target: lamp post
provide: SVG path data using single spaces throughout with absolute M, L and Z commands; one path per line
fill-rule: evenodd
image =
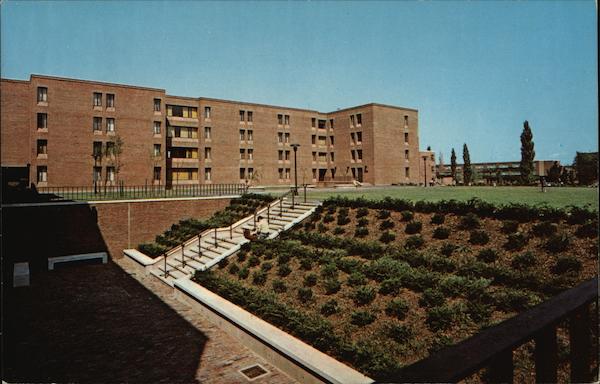
M 291 144 L 292 149 L 293 147 L 294 153 L 294 169 L 295 187 L 294 194 L 297 195 L 298 195 L 297 175 L 297 150 L 300 145 L 298 144 Z
M 424 164 L 424 187 L 427 187 L 427 156 L 423 156 Z

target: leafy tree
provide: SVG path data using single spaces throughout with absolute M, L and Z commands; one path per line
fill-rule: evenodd
M 456 170 L 457 166 L 456 161 L 456 154 L 454 148 L 452 148 L 451 153 L 451 172 L 452 180 L 456 182 L 457 181 L 456 174 Z
M 472 167 L 471 164 L 469 151 L 466 142 L 463 146 L 463 177 L 464 185 L 468 185 L 470 184 L 473 173 Z
M 552 166 L 548 171 L 548 173 L 547 178 L 549 182 L 559 182 L 562 174 L 563 170 L 558 161 L 555 161 Z
M 121 156 L 123 152 L 124 142 L 122 138 L 118 135 L 110 139 L 109 142 L 112 143 L 111 149 L 107 144 L 106 151 L 106 156 L 110 164 L 114 167 L 115 177 L 115 181 L 117 182 L 119 178 L 119 174 L 123 166 L 121 159 Z
M 573 165 L 574 167 L 577 179 L 580 185 L 588 185 L 598 180 L 598 152 L 591 152 L 587 153 L 583 152 L 577 152 Z
M 532 132 L 530 128 L 527 119 L 524 123 L 524 127 L 520 137 L 521 141 L 521 158 L 520 167 L 521 182 L 526 184 L 532 181 L 533 175 L 533 161 L 535 157 L 534 145 Z

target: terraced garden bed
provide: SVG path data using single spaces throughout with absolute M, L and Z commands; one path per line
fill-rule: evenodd
M 419 360 L 444 347 L 469 337 L 593 276 L 597 273 L 597 213 L 578 208 L 560 209 L 516 205 L 497 207 L 478 201 L 465 202 L 413 203 L 400 200 L 366 201 L 362 200 L 330 199 L 307 223 L 277 240 L 253 242 L 211 272 L 198 273 L 194 278 L 197 282 L 323 351 L 376 379 L 387 379 L 403 366 Z M 564 361 L 565 333 L 559 331 L 559 345 Z M 516 352 L 520 356 L 531 355 L 531 346 L 526 345 Z

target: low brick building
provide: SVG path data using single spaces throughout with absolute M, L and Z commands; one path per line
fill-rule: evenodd
M 498 162 L 472 163 L 473 175 L 473 182 L 482 184 L 505 183 L 509 183 L 518 182 L 520 178 L 520 161 L 513 161 L 511 162 Z M 533 171 L 533 175 L 537 177 L 542 176 L 547 176 L 549 170 L 555 162 L 560 165 L 560 162 L 556 160 L 535 160 L 533 163 L 534 167 Z M 438 182 L 450 186 L 453 182 L 451 174 L 451 165 L 439 165 L 436 167 Z M 456 171 L 458 182 L 462 183 L 463 164 L 457 164 Z
M 36 75 L 32 75 L 28 81 L 1 79 L 1 116 L 2 166 L 30 166 L 30 180 L 38 186 L 69 186 L 114 185 L 122 181 L 125 185 L 183 185 L 249 182 L 255 185 L 291 185 L 294 181 L 294 152 L 292 144 L 299 144 L 297 155 L 298 183 L 321 184 L 356 181 L 377 185 L 394 184 L 417 184 L 423 182 L 419 147 L 418 110 L 373 103 L 326 113 L 311 110 L 214 99 L 201 97 L 195 98 L 173 96 L 160 89 Z

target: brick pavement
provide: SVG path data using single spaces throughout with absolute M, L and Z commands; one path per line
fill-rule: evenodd
M 259 363 L 271 373 L 253 381 L 253 383 L 293 383 L 294 381 L 232 338 L 199 314 L 174 298 L 170 289 L 150 276 L 129 275 L 131 260 L 121 259 L 116 264 L 77 266 L 33 275 L 31 288 L 4 289 L 3 379 L 10 382 L 143 383 L 249 383 L 237 370 Z

